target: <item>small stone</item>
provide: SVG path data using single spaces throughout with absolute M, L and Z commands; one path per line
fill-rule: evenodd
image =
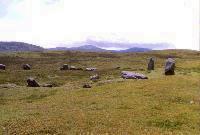
M 68 64 L 64 64 L 60 69 L 61 70 L 68 70 L 69 68 Z
M 84 83 L 83 88 L 91 88 L 91 85 L 87 84 L 85 84 Z
M 86 71 L 96 71 L 98 69 L 96 68 L 86 68 Z
M 28 78 L 30 79 L 27 79 L 27 86 L 30 87 L 40 87 L 40 86 L 36 80 L 32 78 Z
M 3 64 L 0 64 L 0 70 L 5 70 L 6 68 L 7 67 Z
M 24 64 L 22 68 L 25 70 L 31 70 L 31 66 L 28 64 Z
M 100 78 L 98 74 L 95 75 L 91 76 L 90 75 L 90 80 L 94 80 L 92 81 L 97 80 Z

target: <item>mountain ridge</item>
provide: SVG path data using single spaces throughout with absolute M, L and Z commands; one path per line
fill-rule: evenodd
M 8 42 L 0 41 L 0 52 L 13 52 L 17 51 L 15 52 L 26 51 L 44 51 L 45 49 L 39 46 L 27 43 L 22 42 L 18 42 L 14 41 Z
M 111 50 L 105 49 L 95 45 L 89 44 L 85 44 L 75 47 L 69 47 L 71 48 L 64 47 L 46 48 L 45 49 L 39 46 L 23 42 L 14 42 L 16 41 L 8 42 L 4 42 L 0 41 L 0 52 L 12 52 L 29 51 L 43 51 L 47 50 L 64 51 L 73 51 L 90 52 L 117 52 L 121 53 L 136 52 L 144 52 L 151 51 L 152 49 L 140 47 L 134 47 L 122 50 Z
M 83 46 L 75 47 L 68 48 L 66 47 L 62 47 L 50 48 L 47 50 L 57 50 L 57 51 L 61 50 L 65 51 L 64 50 L 74 51 L 78 51 L 91 52 L 89 51 L 94 52 L 117 52 L 121 53 L 125 52 L 123 53 L 130 52 L 142 52 L 151 51 L 151 49 L 147 48 L 134 47 L 123 50 L 111 50 L 103 49 L 99 47 L 92 45 L 81 45 Z

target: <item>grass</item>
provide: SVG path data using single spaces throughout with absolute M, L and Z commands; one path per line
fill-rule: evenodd
M 142 134 L 155 135 L 189 134 L 196 135 L 200 134 L 200 53 L 196 51 L 182 50 L 170 50 L 166 51 L 156 51 L 145 53 L 128 53 L 124 54 L 102 53 L 61 52 L 47 52 L 41 53 L 37 52 L 33 53 L 18 53 L 0 54 L 0 62 L 7 65 L 7 71 L 0 71 L 0 84 L 14 83 L 18 86 L 14 88 L 0 88 L 0 133 L 5 134 L 72 134 L 92 135 L 97 134 L 102 134 L 106 135 L 113 134 L 133 134 L 140 135 Z M 89 81 L 89 76 L 97 73 L 83 71 L 58 71 L 59 67 L 65 63 L 81 67 L 97 67 L 99 71 L 95 71 L 101 76 L 100 81 L 94 82 Z M 124 80 L 120 78 L 120 71 L 128 70 L 146 74 L 150 78 L 147 80 Z M 170 55 L 176 60 L 176 74 L 173 76 L 165 76 L 163 73 L 163 68 L 166 57 Z M 32 88 L 26 87 L 26 79 L 30 76 L 35 77 L 41 84 L 46 83 L 52 83 L 58 87 L 48 88 Z M 155 71 L 146 72 L 148 57 L 156 57 L 156 62 Z M 25 63 L 30 63 L 34 69 L 28 71 L 21 70 L 21 65 Z M 92 89 L 82 89 L 82 83 L 92 83 Z M 120 65 L 121 69 L 114 69 Z

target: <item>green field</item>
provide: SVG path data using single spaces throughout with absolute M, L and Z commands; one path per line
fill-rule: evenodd
M 38 135 L 49 134 L 67 134 L 71 135 L 75 134 L 84 135 L 124 135 L 128 134 L 139 135 L 200 135 L 200 52 L 187 50 L 166 50 L 164 51 L 155 51 L 143 53 L 126 53 L 122 54 L 105 52 L 104 53 L 76 52 L 63 51 L 35 52 L 30 53 L 26 52 L 14 53 L 0 53 L 0 64 L 6 64 L 6 71 L 0 71 L 0 134 L 10 135 L 15 134 L 19 135 L 30 134 Z M 144 80 L 125 80 L 120 77 L 120 71 L 132 71 L 145 74 L 150 79 Z M 175 75 L 169 76 L 164 75 L 164 67 L 165 61 L 168 56 L 174 57 L 176 64 Z M 95 67 L 99 69 L 95 72 L 81 71 L 60 71 L 59 69 L 63 64 L 67 64 L 82 68 L 91 67 Z M 26 87 L 26 81 L 28 77 L 34 77 L 40 84 L 44 84 L 48 83 L 53 84 L 54 88 L 43 88 L 45 87 L 34 88 Z M 150 57 L 156 58 L 155 65 L 155 71 L 147 72 L 147 62 Z M 97 73 L 100 75 L 100 80 L 96 82 L 90 82 L 89 76 Z M 22 70 L 21 66 L 27 63 L 32 65 L 32 70 L 27 71 Z M 83 83 L 88 83 L 92 85 L 92 89 L 82 89 Z M 115 68 L 120 66 L 120 70 Z

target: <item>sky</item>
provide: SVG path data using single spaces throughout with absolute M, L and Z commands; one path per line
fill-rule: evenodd
M 0 0 L 0 41 L 21 41 L 36 44 L 46 48 L 60 46 L 68 47 L 77 46 L 77 43 L 91 41 L 96 41 L 113 42 L 112 46 L 107 46 L 110 48 L 124 48 L 123 44 L 117 46 L 113 43 L 128 43 L 131 48 L 131 43 L 144 44 L 167 44 L 166 48 L 188 49 L 199 50 L 199 46 L 200 12 L 199 14 L 200 0 Z

